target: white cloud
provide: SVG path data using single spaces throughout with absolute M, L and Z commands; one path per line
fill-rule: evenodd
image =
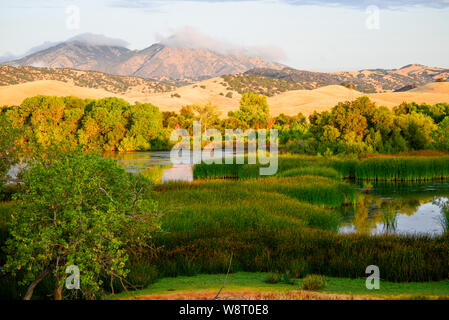
M 285 54 L 282 49 L 274 46 L 249 46 L 245 47 L 236 45 L 226 40 L 222 39 L 222 40 L 210 37 L 199 32 L 194 27 L 186 27 L 167 37 L 156 34 L 156 39 L 162 44 L 169 46 L 196 49 L 206 49 L 214 51 L 221 54 L 226 54 L 243 55 L 257 57 L 261 57 L 270 60 L 276 61 L 285 58 Z
M 88 33 L 84 33 L 71 38 L 66 41 L 67 42 L 72 42 L 77 41 L 91 45 L 110 46 L 126 47 L 130 44 L 124 40 L 120 39 L 110 38 L 103 35 Z

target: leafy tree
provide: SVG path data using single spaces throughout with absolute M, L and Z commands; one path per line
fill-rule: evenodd
M 129 129 L 120 145 L 119 150 L 124 151 L 145 151 L 151 149 L 151 141 L 159 138 L 163 128 L 162 122 L 163 118 L 158 108 L 150 104 L 137 104 L 129 108 Z
M 82 116 L 84 111 L 84 105 L 81 99 L 70 97 L 64 98 L 44 96 L 36 96 L 31 98 L 25 99 L 20 107 L 10 108 L 7 113 L 14 126 L 22 128 L 22 138 L 19 145 L 29 154 L 32 154 L 36 149 L 45 148 L 51 145 L 66 143 L 75 144 L 77 139 L 75 133 L 78 127 L 78 123 Z
M 87 111 L 83 119 L 82 126 L 78 133 L 79 135 L 79 143 L 87 150 L 92 150 L 113 151 L 118 150 L 120 142 L 125 136 L 130 106 L 125 100 L 117 98 L 106 98 L 104 99 L 96 100 L 86 106 Z
M 259 95 L 254 93 L 243 93 L 240 103 L 240 107 L 237 111 L 230 114 L 233 117 L 243 122 L 247 123 L 249 127 L 257 129 L 266 128 L 268 123 L 269 113 L 269 107 L 267 101 L 267 97 L 263 95 Z
M 11 166 L 17 163 L 19 159 L 19 152 L 17 144 L 17 140 L 19 135 L 19 130 L 13 127 L 11 123 L 8 119 L 5 113 L 0 110 L 0 188 L 5 181 L 7 173 Z
M 445 117 L 443 121 L 439 124 L 438 128 L 432 133 L 432 135 L 434 139 L 436 148 L 445 151 L 449 151 L 449 116 Z
M 202 130 L 205 131 L 208 129 L 209 125 L 217 124 L 219 121 L 220 112 L 217 111 L 218 107 L 214 106 L 210 103 L 207 104 L 203 106 L 197 105 L 192 105 L 193 109 L 197 114 L 197 115 L 196 119 L 200 121 L 201 121 L 202 126 Z
M 7 241 L 7 262 L 4 270 L 14 275 L 25 274 L 22 284 L 30 284 L 25 299 L 30 299 L 37 284 L 45 278 L 50 276 L 54 278 L 54 299 L 62 299 L 67 267 L 73 265 L 78 266 L 80 270 L 81 290 L 85 298 L 93 298 L 99 293 L 102 283 L 101 279 L 108 275 L 112 278 L 125 278 L 128 272 L 126 265 L 128 258 L 127 250 L 136 250 L 142 246 L 147 247 L 152 234 L 159 226 L 156 203 L 149 197 L 150 183 L 141 176 L 130 176 L 113 160 L 102 159 L 99 155 L 91 154 L 84 155 L 79 151 L 62 153 L 58 159 L 52 161 L 40 160 L 31 165 L 24 173 L 25 182 L 16 196 L 17 207 L 12 216 L 9 228 L 11 237 Z
M 401 129 L 402 135 L 407 141 L 410 149 L 417 150 L 423 149 L 428 146 L 433 142 L 432 137 L 432 133 L 437 127 L 433 121 L 430 117 L 420 113 L 413 112 L 412 114 L 401 115 L 396 118 L 396 123 L 397 127 Z

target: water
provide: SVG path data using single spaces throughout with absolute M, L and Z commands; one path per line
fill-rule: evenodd
M 449 211 L 449 182 L 430 182 L 425 183 L 385 183 L 355 184 L 354 187 L 362 191 L 358 206 L 341 208 L 339 212 L 344 219 L 340 229 L 340 233 L 361 233 L 374 235 L 387 233 L 394 234 L 426 234 L 434 236 L 444 233 L 448 224 L 447 219 L 449 215 L 444 213 Z M 123 165 L 128 172 L 140 172 L 156 183 L 171 181 L 193 181 L 193 166 L 184 164 L 174 165 L 170 159 L 170 152 L 141 152 L 137 153 L 113 153 L 106 155 L 117 160 L 119 164 Z
M 359 233 L 375 235 L 380 234 L 425 234 L 433 236 L 441 235 L 445 232 L 448 225 L 447 221 L 449 204 L 449 182 L 428 182 L 426 183 L 375 183 L 369 186 L 369 191 L 362 193 L 359 204 L 354 207 L 344 208 L 341 211 L 344 221 L 340 229 L 340 233 Z M 356 188 L 363 189 L 359 184 Z
M 170 152 L 139 152 L 135 153 L 108 153 L 106 156 L 113 158 L 121 165 L 125 167 L 126 171 L 132 173 L 140 173 L 156 183 L 159 183 L 171 181 L 185 181 L 189 182 L 193 181 L 193 166 L 188 164 L 173 164 L 170 159 Z
M 115 159 L 120 165 L 124 166 L 127 172 L 134 173 L 138 172 L 146 176 L 154 182 L 157 183 L 161 183 L 171 181 L 182 181 L 189 182 L 193 181 L 193 165 L 189 164 L 173 164 L 171 160 L 169 151 L 162 152 L 147 152 L 125 153 L 106 153 L 105 156 Z M 184 156 L 179 156 L 174 160 L 177 162 L 191 162 L 190 160 L 191 155 L 199 156 L 201 151 L 194 152 L 190 155 L 188 151 Z M 229 153 L 223 152 L 223 157 L 243 157 L 243 154 Z M 209 153 L 207 150 L 205 153 Z

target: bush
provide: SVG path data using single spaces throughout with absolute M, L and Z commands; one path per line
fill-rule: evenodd
M 302 290 L 315 291 L 317 291 L 325 289 L 327 285 L 327 282 L 324 276 L 318 275 L 307 275 L 303 280 L 301 287 Z
M 6 184 L 8 185 L 4 185 L 0 186 L 0 202 L 5 201 L 10 201 L 12 200 L 12 196 L 16 193 L 18 188 L 16 184 Z
M 264 282 L 270 284 L 276 284 L 281 282 L 281 277 L 280 275 L 276 273 L 271 273 Z

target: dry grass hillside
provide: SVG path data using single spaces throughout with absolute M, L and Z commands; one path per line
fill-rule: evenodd
M 223 78 L 213 78 L 198 83 L 181 87 L 171 92 L 159 93 L 144 97 L 128 95 L 130 101 L 148 102 L 160 107 L 164 111 L 178 111 L 182 106 L 194 104 L 206 104 L 210 102 L 215 105 L 219 106 L 223 116 L 227 116 L 227 112 L 234 110 L 238 107 L 241 96 L 237 91 L 229 91 L 223 84 Z
M 53 80 L 40 80 L 42 81 L 37 81 L 14 85 L 0 87 L 0 106 L 7 105 L 19 105 L 26 98 L 38 95 L 61 96 L 76 96 L 80 98 L 93 98 L 95 99 L 118 95 L 112 93 L 102 89 L 95 89 L 75 86 L 67 83 Z
M 222 116 L 226 116 L 228 112 L 238 108 L 241 95 L 235 91 L 229 91 L 222 78 L 214 78 L 202 82 L 178 88 L 175 91 L 148 95 L 143 95 L 139 92 L 129 92 L 125 95 L 118 95 L 102 89 L 85 88 L 58 81 L 35 81 L 16 85 L 0 87 L 0 105 L 16 105 L 21 103 L 25 98 L 40 94 L 47 95 L 67 96 L 71 95 L 83 98 L 100 98 L 110 96 L 122 97 L 132 103 L 137 101 L 151 103 L 157 106 L 163 111 L 178 111 L 183 105 L 211 103 L 218 106 Z M 283 113 L 290 115 L 294 115 L 300 112 L 307 116 L 315 111 L 319 112 L 330 109 L 339 102 L 353 100 L 366 94 L 338 85 L 333 85 L 311 90 L 299 90 L 289 91 L 267 98 L 273 116 Z M 379 105 L 394 107 L 405 101 L 412 102 L 433 104 L 441 102 L 449 103 L 449 83 L 431 83 L 406 92 L 395 92 L 368 94 L 369 97 Z

